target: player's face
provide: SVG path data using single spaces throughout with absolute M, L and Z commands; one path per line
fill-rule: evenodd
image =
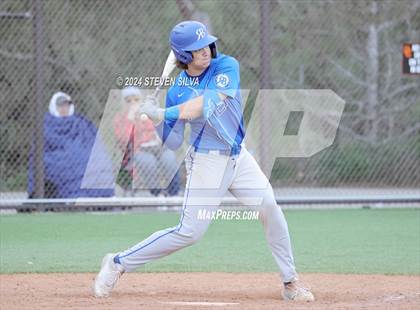
M 210 65 L 211 59 L 211 52 L 210 47 L 206 47 L 195 51 L 192 51 L 193 58 L 192 62 L 188 65 L 190 70 L 190 68 L 198 71 L 200 70 L 204 70 Z

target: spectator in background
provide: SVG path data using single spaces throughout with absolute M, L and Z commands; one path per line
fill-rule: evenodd
M 114 116 L 114 131 L 120 147 L 124 151 L 123 164 L 123 169 L 129 172 L 131 179 L 140 177 L 144 184 L 150 191 L 152 195 L 157 196 L 160 194 L 173 196 L 178 194 L 180 186 L 180 180 L 175 153 L 162 145 L 161 141 L 157 135 L 153 123 L 150 119 L 140 119 L 136 112 L 142 99 L 142 93 L 140 89 L 135 87 L 127 87 L 122 90 L 122 111 Z M 172 179 L 167 189 L 162 192 L 160 182 L 162 177 L 167 180 Z
M 44 164 L 44 178 L 45 182 L 44 187 L 45 198 L 66 198 L 89 197 L 109 197 L 114 195 L 114 190 L 110 187 L 97 186 L 101 188 L 82 188 L 82 183 L 93 145 L 97 134 L 97 130 L 94 124 L 83 116 L 74 113 L 75 108 L 70 96 L 63 92 L 57 92 L 52 97 L 49 104 L 49 110 L 44 117 L 44 152 L 43 156 Z M 100 152 L 101 154 L 95 155 L 95 177 L 102 180 L 113 180 L 112 162 L 106 157 L 106 152 Z M 31 149 L 29 160 L 28 190 L 29 198 L 33 197 L 35 188 L 34 179 L 34 143 Z

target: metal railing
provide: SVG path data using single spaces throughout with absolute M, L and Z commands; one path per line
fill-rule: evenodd
M 414 41 L 420 37 L 419 13 L 420 5 L 418 1 L 366 1 L 357 3 L 338 1 L 199 1 L 187 0 L 165 1 L 125 1 L 5 0 L 0 3 L 0 27 L 1 177 L 0 191 L 2 200 L 15 199 L 23 192 L 28 193 L 28 164 L 32 153 L 34 161 L 34 182 L 33 197 L 44 197 L 52 182 L 46 182 L 44 153 L 43 114 L 48 113 L 48 104 L 55 91 L 64 91 L 72 97 L 77 112 L 98 128 L 111 89 L 122 87 L 116 83 L 116 77 L 158 76 L 169 50 L 168 35 L 172 27 L 181 20 L 196 19 L 203 21 L 218 38 L 218 51 L 237 57 L 241 67 L 241 88 L 252 90 L 245 112 L 245 121 L 249 120 L 259 88 L 286 89 L 330 89 L 346 101 L 346 105 L 334 144 L 327 149 L 309 158 L 277 158 L 271 177 L 274 187 L 315 188 L 333 187 L 410 189 L 420 187 L 420 81 L 417 76 L 403 75 L 401 69 L 402 43 Z M 262 164 L 271 144 L 262 135 L 255 153 L 261 153 Z M 276 116 L 266 110 L 260 123 L 276 122 Z M 119 181 L 119 186 L 130 190 L 131 183 L 126 176 Z M 154 172 L 142 178 L 162 178 Z M 132 178 L 133 168 L 127 175 Z M 70 170 L 72 160 L 68 158 Z

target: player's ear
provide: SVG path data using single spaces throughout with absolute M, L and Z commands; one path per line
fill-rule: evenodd
M 215 42 L 214 42 L 209 45 L 212 57 L 212 58 L 216 58 L 217 56 L 217 47 Z
M 186 70 L 188 69 L 188 65 L 178 60 L 176 62 L 176 67 L 182 70 Z

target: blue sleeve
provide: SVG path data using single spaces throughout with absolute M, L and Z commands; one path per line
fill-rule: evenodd
M 219 97 L 218 93 L 221 93 L 229 97 L 234 98 L 239 90 L 240 86 L 239 63 L 232 57 L 223 57 L 217 64 L 203 94 L 203 115 L 207 120 L 217 109 L 225 109 L 225 104 Z
M 242 127 L 242 108 L 240 96 L 240 88 L 239 63 L 232 57 L 226 56 L 221 58 L 215 65 L 215 68 L 204 92 L 203 105 L 203 114 L 207 122 L 231 148 L 237 148 L 242 141 L 243 136 Z M 222 93 L 228 96 L 222 101 L 218 95 Z
M 235 58 L 231 57 L 223 57 L 217 64 L 214 72 L 206 88 L 212 90 L 222 93 L 228 96 L 233 98 L 239 90 L 240 86 L 240 79 L 239 64 Z
M 169 121 L 165 120 L 167 121 L 163 121 L 155 127 L 158 134 L 162 141 L 162 143 L 170 149 L 175 150 L 179 148 L 182 144 L 184 140 L 185 121 L 181 120 L 173 121 Z M 166 108 L 170 107 L 175 105 L 175 102 L 172 97 L 173 92 L 168 91 L 166 98 Z

